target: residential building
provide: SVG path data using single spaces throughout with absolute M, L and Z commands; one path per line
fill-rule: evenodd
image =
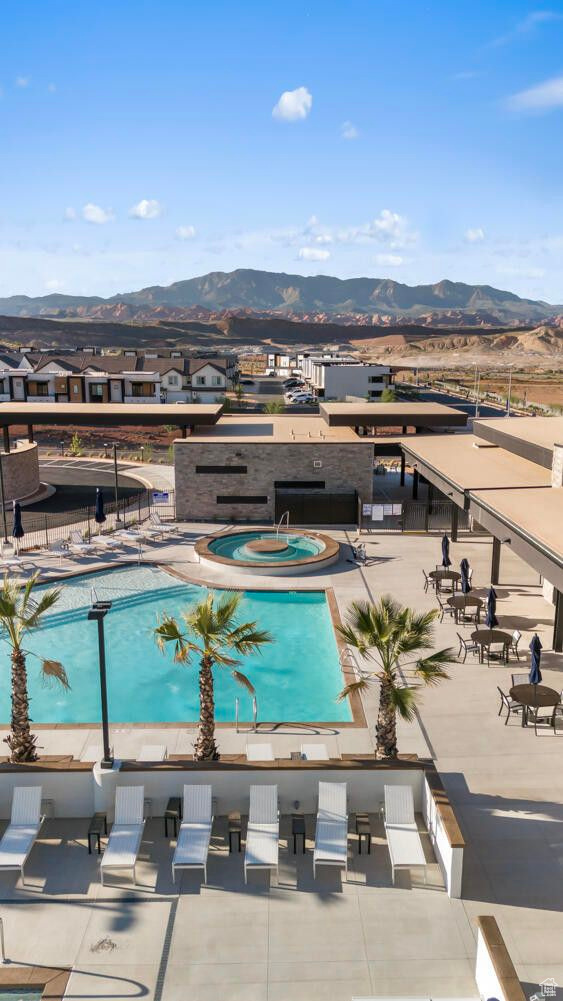
M 326 357 L 310 356 L 304 359 L 302 371 L 311 388 L 319 398 L 329 400 L 349 400 L 359 399 L 376 401 L 381 397 L 383 390 L 389 386 L 392 377 L 390 367 L 362 362 L 352 356 Z

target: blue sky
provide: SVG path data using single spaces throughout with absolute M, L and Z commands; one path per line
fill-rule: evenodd
M 179 280 L 209 271 L 251 267 L 305 274 L 388 277 L 411 284 L 449 279 L 490 284 L 553 302 L 563 302 L 563 3 L 385 0 L 264 3 L 125 0 L 6 0 L 0 8 L 3 55 L 0 71 L 0 295 L 63 292 L 104 295 Z

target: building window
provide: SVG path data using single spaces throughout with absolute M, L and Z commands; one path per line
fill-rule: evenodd
M 268 497 L 259 495 L 219 495 L 216 499 L 216 504 L 266 504 L 268 501 Z
M 177 386 L 179 381 L 177 375 L 172 374 L 168 376 L 168 384 L 171 386 Z
M 73 384 L 72 390 L 73 394 L 78 394 L 79 390 L 79 386 L 77 384 Z
M 196 474 L 247 474 L 247 465 L 196 465 L 195 470 Z
M 195 383 L 196 381 L 196 385 L 203 386 L 206 384 L 206 380 L 205 376 L 196 376 Z
M 89 389 L 90 399 L 103 400 L 104 384 L 100 383 L 90 383 Z
M 49 396 L 49 387 L 48 383 L 44 383 L 38 382 L 35 387 L 35 395 L 40 396 Z
M 222 378 L 219 376 L 213 376 L 212 379 L 212 385 L 217 386 L 221 386 L 222 384 Z
M 325 481 L 309 481 L 301 480 L 279 481 L 274 481 L 274 487 L 277 489 L 325 489 Z
M 370 398 L 377 398 L 381 397 L 383 391 L 379 390 L 370 390 L 369 392 Z
M 142 397 L 148 395 L 145 391 L 146 387 L 143 383 L 131 383 L 131 395 L 134 397 Z

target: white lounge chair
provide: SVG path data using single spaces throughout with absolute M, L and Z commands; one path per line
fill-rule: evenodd
M 172 874 L 174 883 L 176 868 L 185 869 L 202 868 L 204 872 L 204 879 L 207 883 L 207 861 L 213 821 L 212 810 L 212 787 L 208 785 L 184 785 L 183 796 L 183 817 L 172 862 Z
M 165 523 L 162 521 L 158 512 L 154 511 L 149 514 L 149 521 L 152 526 L 162 536 L 169 535 L 178 531 L 178 526 L 174 523 Z
M 165 745 L 143 745 L 137 758 L 137 761 L 144 762 L 155 762 L 164 761 L 167 757 L 167 749 Z
M 113 550 L 121 548 L 123 544 L 121 540 L 109 534 L 101 534 L 91 537 L 91 543 L 97 547 L 101 547 L 102 549 Z
M 322 865 L 344 867 L 347 879 L 347 854 L 348 832 L 347 795 L 347 783 L 319 782 L 319 796 L 313 860 L 313 869 L 315 879 L 317 866 Z
M 96 548 L 92 543 L 85 541 L 81 531 L 77 530 L 72 530 L 69 534 L 69 538 L 68 547 L 71 553 L 78 555 L 89 555 L 94 553 Z
M 0 841 L 0 871 L 19 870 L 21 874 L 22 884 L 25 885 L 24 866 L 39 833 L 44 818 L 41 814 L 41 802 L 42 786 L 26 786 L 24 787 L 15 787 L 13 791 L 10 823 Z
M 246 749 L 246 757 L 248 761 L 275 761 L 272 745 L 268 742 L 263 742 L 261 743 L 255 743 L 247 744 Z
M 395 884 L 395 869 L 409 869 L 413 867 L 424 867 L 426 880 L 426 861 L 415 818 L 413 795 L 411 786 L 385 785 L 384 789 L 385 801 L 385 829 L 392 870 L 392 880 Z
M 277 786 L 254 785 L 250 787 L 250 805 L 244 864 L 245 883 L 247 880 L 248 870 L 264 869 L 275 870 L 277 877 L 279 862 L 279 816 L 277 790 Z
M 112 870 L 132 869 L 133 883 L 136 883 L 135 868 L 144 828 L 144 786 L 118 786 L 116 790 L 115 805 L 115 817 L 107 845 L 101 860 L 100 868 L 102 885 L 104 880 L 104 872 Z
M 324 743 L 307 743 L 301 745 L 300 751 L 302 759 L 312 761 L 326 761 L 330 760 L 328 750 Z

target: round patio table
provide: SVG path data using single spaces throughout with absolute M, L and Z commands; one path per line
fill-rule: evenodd
M 471 632 L 471 639 L 479 645 L 480 649 L 480 662 L 483 662 L 483 650 L 494 644 L 502 644 L 504 648 L 504 656 L 505 662 L 508 662 L 508 649 L 512 641 L 512 635 L 505 631 L 497 629 L 483 628 Z
M 527 710 L 530 708 L 556 707 L 561 701 L 560 693 L 550 687 L 539 684 L 535 685 L 527 683 L 514 686 L 510 689 L 510 696 L 516 701 L 525 707 L 522 716 L 522 727 L 527 726 Z
M 455 594 L 447 599 L 447 604 L 455 609 L 455 620 L 457 624 L 459 620 L 459 614 L 467 608 L 474 608 L 472 618 L 475 614 L 479 623 L 480 611 L 483 605 L 483 599 L 476 596 L 461 594 Z
M 456 590 L 458 584 L 461 578 L 460 572 L 444 569 L 438 570 L 431 571 L 428 575 L 436 584 L 437 588 L 441 583 L 443 581 L 450 581 L 452 592 Z

